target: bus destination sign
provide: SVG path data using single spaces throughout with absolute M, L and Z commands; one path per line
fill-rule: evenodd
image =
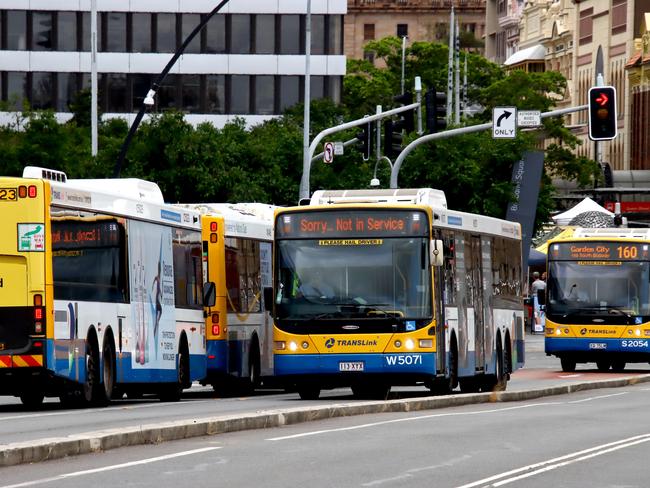
M 559 243 L 553 243 L 550 247 L 550 259 L 557 260 L 576 260 L 583 261 L 587 260 L 608 261 L 643 260 L 650 260 L 650 245 L 646 244 L 631 242 L 603 242 L 583 241 L 581 242 Z
M 276 225 L 276 236 L 282 238 L 328 238 L 332 237 L 345 238 L 424 236 L 428 235 L 428 221 L 426 213 L 422 211 L 384 210 L 368 210 L 356 209 L 354 210 L 344 210 L 288 213 L 279 216 Z
M 65 249 L 74 249 L 94 247 L 117 246 L 120 241 L 120 231 L 119 226 L 115 220 L 90 221 L 70 220 L 52 220 L 52 245 L 54 250 Z

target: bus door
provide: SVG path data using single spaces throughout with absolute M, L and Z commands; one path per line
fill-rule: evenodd
M 470 286 L 470 305 L 473 309 L 474 327 L 474 338 L 475 368 L 483 368 L 485 356 L 484 325 L 483 283 L 482 268 L 482 253 L 481 240 L 480 236 L 470 236 L 471 257 L 468 264 L 469 268 L 468 270 Z

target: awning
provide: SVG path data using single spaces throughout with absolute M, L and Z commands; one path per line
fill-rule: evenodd
M 534 46 L 518 51 L 510 56 L 504 63 L 505 66 L 509 66 L 518 64 L 522 63 L 526 61 L 543 61 L 545 57 L 546 52 L 546 48 L 542 45 L 539 44 Z

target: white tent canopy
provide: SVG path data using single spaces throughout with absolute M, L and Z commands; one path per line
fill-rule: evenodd
M 600 212 L 610 216 L 614 216 L 614 214 L 598 204 L 590 198 L 587 197 L 576 205 L 568 210 L 552 217 L 553 221 L 558 225 L 568 225 L 571 220 L 578 215 L 587 212 Z

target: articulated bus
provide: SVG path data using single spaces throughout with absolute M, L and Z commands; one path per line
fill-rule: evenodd
M 276 378 L 288 388 L 295 388 L 302 399 L 317 399 L 322 389 L 350 386 L 356 396 L 364 398 L 385 398 L 393 385 L 424 385 L 436 392 L 448 392 L 459 386 L 463 392 L 505 389 L 510 373 L 524 364 L 521 240 L 521 231 L 518 223 L 449 210 L 443 191 L 430 189 L 315 191 L 309 205 L 275 210 L 274 289 L 265 291 L 274 303 L 274 362 Z
M 208 310 L 206 321 L 207 355 L 207 376 L 200 382 L 212 385 L 216 391 L 227 392 L 244 388 L 249 390 L 260 386 L 262 382 L 268 383 L 273 374 L 272 335 L 272 321 L 263 299 L 263 288 L 271 286 L 272 272 L 273 206 L 259 203 L 199 203 L 180 206 L 198 210 L 202 215 L 204 238 L 207 249 L 207 280 L 216 284 L 216 304 Z
M 0 394 L 19 396 L 24 404 L 37 407 L 46 396 L 58 396 L 62 402 L 73 404 L 106 404 L 114 396 L 156 393 L 164 400 L 177 401 L 183 389 L 206 376 L 204 305 L 213 305 L 213 284 L 204 285 L 200 213 L 165 204 L 157 184 L 136 179 L 94 180 L 68 180 L 62 172 L 27 166 L 22 177 L 0 177 L 0 380 Z
M 554 355 L 560 359 L 563 371 L 570 372 L 575 371 L 577 363 L 595 362 L 598 369 L 620 371 L 629 363 L 650 362 L 650 229 L 632 228 L 576 228 L 572 234 L 548 242 L 548 276 L 546 303 L 545 349 L 547 355 Z

